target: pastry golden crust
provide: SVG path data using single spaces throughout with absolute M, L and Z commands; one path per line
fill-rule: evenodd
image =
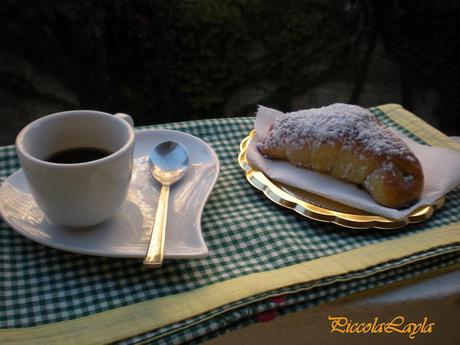
M 325 107 L 307 110 L 282 116 L 273 122 L 268 134 L 257 146 L 260 153 L 268 158 L 286 160 L 297 166 L 328 174 L 339 179 L 362 186 L 368 191 L 375 201 L 384 206 L 394 208 L 402 208 L 410 206 L 420 198 L 423 187 L 423 171 L 418 160 L 405 143 L 386 127 L 382 126 L 374 115 L 367 110 L 358 106 L 343 104 L 335 104 Z

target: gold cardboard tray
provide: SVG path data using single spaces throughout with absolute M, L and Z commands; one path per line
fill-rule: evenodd
M 255 135 L 255 130 L 252 130 L 247 137 L 244 138 L 240 144 L 240 152 L 238 158 L 239 165 L 245 171 L 245 175 L 250 184 L 263 192 L 270 200 L 279 205 L 293 210 L 304 217 L 324 222 L 334 223 L 341 226 L 350 228 L 361 229 L 377 228 L 384 229 L 394 229 L 403 227 L 407 224 L 421 222 L 430 218 L 435 210 L 443 206 L 445 198 L 441 198 L 431 205 L 422 207 L 416 210 L 407 217 L 401 220 L 395 220 L 372 214 L 337 202 L 333 200 L 274 181 L 267 177 L 264 173 L 253 166 L 246 160 L 247 149 L 251 140 Z

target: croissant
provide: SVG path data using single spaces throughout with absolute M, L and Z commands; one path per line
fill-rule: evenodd
M 353 105 L 337 103 L 328 106 L 282 115 L 273 122 L 267 134 L 257 146 L 260 153 L 267 158 L 285 160 L 297 166 L 328 174 L 336 178 L 364 187 L 377 203 L 390 208 L 404 208 L 410 206 L 419 200 L 423 189 L 423 172 L 419 161 L 406 144 L 391 131 L 380 123 L 369 110 Z

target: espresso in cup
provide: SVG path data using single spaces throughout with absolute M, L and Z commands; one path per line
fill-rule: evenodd
M 135 134 L 132 125 L 132 120 L 128 115 L 122 114 L 115 115 L 94 111 L 68 111 L 42 117 L 26 126 L 19 134 L 16 140 L 16 146 L 19 159 L 35 200 L 48 219 L 55 224 L 73 227 L 85 227 L 95 225 L 108 219 L 116 213 L 126 197 L 131 177 Z
M 82 163 L 100 159 L 108 156 L 113 153 L 107 150 L 96 148 L 72 148 L 74 149 L 69 149 L 52 154 L 49 158 L 46 159 L 47 162 L 65 164 L 71 164 Z

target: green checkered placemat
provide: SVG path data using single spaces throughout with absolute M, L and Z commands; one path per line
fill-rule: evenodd
M 87 256 L 63 252 L 34 243 L 11 230 L 4 222 L 0 222 L 0 297 L 0 328 L 23 328 L 74 319 L 128 305 L 184 292 L 258 272 L 265 272 L 321 258 L 372 244 L 428 231 L 446 225 L 460 222 L 460 188 L 450 193 L 446 205 L 427 221 L 397 230 L 356 230 L 341 228 L 335 225 L 307 220 L 275 205 L 247 183 L 237 161 L 240 142 L 253 127 L 254 118 L 226 118 L 161 125 L 142 128 L 165 128 L 183 131 L 199 137 L 208 142 L 216 152 L 221 164 L 220 176 L 205 208 L 202 220 L 203 234 L 211 253 L 208 258 L 200 260 L 166 261 L 163 269 L 153 270 L 144 269 L 139 260 L 118 259 Z M 364 271 L 347 273 L 344 277 L 332 277 L 314 284 L 308 283 L 267 292 L 207 312 L 122 341 L 126 344 L 158 342 L 167 344 L 208 339 L 226 330 L 235 329 L 257 320 L 256 313 L 276 308 L 280 314 L 304 308 L 359 291 L 383 285 L 460 262 L 460 244 L 456 243 L 371 267 Z M 0 147 L 0 181 L 19 168 L 14 147 Z M 374 112 L 381 121 L 402 131 L 416 141 L 424 143 L 422 139 L 407 131 L 375 107 Z M 281 303 L 270 301 L 273 295 L 285 295 Z

